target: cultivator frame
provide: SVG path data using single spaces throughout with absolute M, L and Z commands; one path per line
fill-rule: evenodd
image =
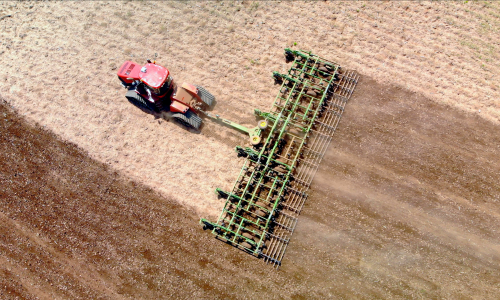
M 287 74 L 272 73 L 276 81 L 282 85 L 270 111 L 266 113 L 255 109 L 255 114 L 265 119 L 270 126 L 263 131 L 262 144 L 251 148 L 236 147 L 237 154 L 247 158 L 231 191 L 216 190 L 219 196 L 227 199 L 217 222 L 211 222 L 205 219 L 199 221 L 219 239 L 279 267 L 307 196 L 307 191 L 323 157 L 332 139 L 333 134 L 338 125 L 346 104 L 353 92 L 359 77 L 354 71 L 344 71 L 337 64 L 310 53 L 285 48 L 286 61 L 294 61 Z

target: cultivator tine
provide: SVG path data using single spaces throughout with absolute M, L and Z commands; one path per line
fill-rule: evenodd
M 338 125 L 346 104 L 351 96 L 359 79 L 359 74 L 349 70 L 341 72 L 338 64 L 321 58 L 313 54 L 295 50 L 285 49 L 286 58 L 293 63 L 287 74 L 273 73 L 274 80 L 281 85 L 279 92 L 269 112 L 255 111 L 255 115 L 266 119 L 270 125 L 263 139 L 263 145 L 256 149 L 239 147 L 235 149 L 239 156 L 247 158 L 230 193 L 217 189 L 219 196 L 227 199 L 223 210 L 216 223 L 211 223 L 203 219 L 204 228 L 210 229 L 220 239 L 230 243 L 279 268 L 296 225 L 300 213 L 308 196 L 306 192 L 311 184 Z

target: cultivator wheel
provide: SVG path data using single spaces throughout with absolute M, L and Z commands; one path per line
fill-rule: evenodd
M 194 113 L 192 111 L 188 110 L 185 114 L 179 113 L 175 113 L 171 116 L 175 119 L 180 123 L 185 126 L 189 128 L 192 128 L 198 131 L 200 127 L 202 122 L 202 119 Z
M 254 146 L 258 145 L 260 144 L 262 139 L 260 138 L 262 137 L 257 136 L 254 136 L 250 137 L 250 143 Z
M 215 97 L 209 92 L 202 87 L 200 86 L 196 86 L 198 90 L 198 95 L 203 102 L 209 107 L 213 107 L 212 106 L 215 100 Z
M 267 120 L 260 120 L 258 123 L 258 125 L 259 129 L 264 130 L 268 127 L 268 123 Z
M 155 104 L 148 101 L 143 97 L 135 92 L 135 90 L 128 90 L 125 96 L 128 100 L 131 103 L 137 107 L 138 107 L 145 110 L 157 112 L 159 111 L 158 107 Z

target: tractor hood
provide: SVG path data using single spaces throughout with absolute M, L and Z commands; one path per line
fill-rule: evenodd
M 121 78 L 124 82 L 128 83 L 132 83 L 134 80 L 138 80 L 139 78 L 139 74 L 141 66 L 138 64 L 134 62 L 130 61 L 125 61 L 120 68 L 117 74 L 119 78 Z
M 139 79 L 147 85 L 153 88 L 160 88 L 165 82 L 169 75 L 169 71 L 165 68 L 161 66 L 152 63 L 148 63 L 141 68 L 139 72 Z

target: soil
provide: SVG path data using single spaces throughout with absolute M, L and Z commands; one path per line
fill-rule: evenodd
M 107 165 L 91 159 L 85 151 L 38 126 L 31 125 L 3 104 L 1 108 L 0 195 L 2 279 L 0 292 L 3 298 L 141 299 L 178 298 L 255 298 L 260 297 L 293 299 L 310 298 L 403 298 L 496 299 L 500 293 L 500 236 L 498 232 L 500 189 L 496 184 L 500 168 L 498 126 L 483 119 L 434 102 L 416 94 L 397 87 L 379 84 L 364 75 L 346 110 L 333 142 L 311 187 L 311 192 L 280 269 L 276 270 L 259 260 L 217 240 L 202 230 L 193 211 L 147 187 L 124 177 Z
M 500 113 L 500 90 L 498 77 L 500 73 L 498 43 L 500 39 L 499 2 L 353 1 L 292 1 L 131 1 L 35 2 L 1 1 L 0 9 L 0 27 L 0 77 L 1 95 L 31 121 L 38 122 L 66 140 L 78 145 L 99 161 L 107 163 L 122 174 L 146 185 L 194 209 L 200 217 L 216 217 L 222 208 L 214 193 L 216 187 L 229 191 L 243 162 L 234 155 L 234 145 L 248 145 L 246 135 L 206 119 L 200 134 L 192 134 L 162 115 L 147 114 L 132 106 L 124 97 L 125 92 L 115 75 L 123 61 L 130 60 L 143 64 L 157 53 L 156 62 L 168 68 L 177 83 L 187 82 L 203 86 L 218 99 L 213 112 L 247 126 L 256 126 L 253 109 L 268 110 L 278 90 L 273 84 L 272 71 L 284 72 L 290 67 L 284 61 L 283 48 L 288 47 L 308 51 L 374 78 L 380 83 L 394 84 L 427 97 L 438 103 L 443 103 L 480 116 L 498 124 Z
M 2 101 L 0 116 L 0 299 L 60 299 L 263 298 L 411 299 L 432 298 L 465 299 L 498 299 L 500 294 L 500 189 L 498 185 L 500 144 L 498 66 L 498 2 L 370 2 L 228 1 L 26 2 L 0 2 L 0 82 Z M 248 126 L 255 126 L 254 107 L 266 111 L 278 91 L 271 77 L 272 71 L 284 72 L 288 68 L 282 55 L 284 47 L 304 49 L 358 71 L 362 76 L 320 168 L 281 267 L 278 271 L 258 260 L 213 238 L 198 225 L 199 216 L 215 219 L 223 204 L 213 193 L 216 186 L 229 191 L 242 164 L 232 147 L 247 144 L 245 135 L 205 119 L 201 132 L 187 131 L 161 114 L 147 114 L 128 103 L 116 77 L 117 68 L 125 59 L 142 63 L 158 52 L 157 62 L 168 67 L 176 80 L 202 85 L 218 98 L 213 112 Z

